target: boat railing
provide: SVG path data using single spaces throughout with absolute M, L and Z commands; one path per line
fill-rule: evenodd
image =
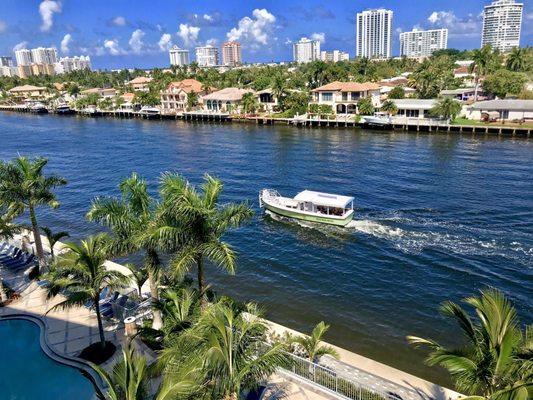
M 281 199 L 282 196 L 281 196 L 277 190 L 273 189 L 262 189 L 259 196 L 259 200 L 260 208 L 261 206 L 262 208 L 264 199 L 268 199 L 272 201 L 276 199 Z

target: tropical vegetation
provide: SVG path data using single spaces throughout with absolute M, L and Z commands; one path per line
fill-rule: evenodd
M 407 337 L 412 345 L 427 347 L 431 350 L 426 362 L 431 366 L 439 365 L 448 370 L 454 379 L 457 389 L 469 395 L 469 399 L 484 400 L 528 400 L 533 394 L 533 326 L 527 326 L 523 332 L 516 311 L 507 298 L 498 290 L 490 288 L 481 291 L 479 296 L 474 296 L 464 299 L 465 304 L 473 308 L 476 320 L 472 319 L 471 315 L 459 305 L 450 301 L 444 303 L 441 308 L 441 313 L 455 321 L 459 327 L 457 338 L 463 338 L 461 345 L 451 347 L 445 346 L 433 340 L 412 336 Z
M 48 206 L 52 208 L 57 208 L 60 204 L 54 193 L 54 189 L 58 187 L 66 184 L 66 180 L 56 175 L 45 176 L 44 169 L 49 161 L 45 158 L 39 157 L 32 159 L 23 156 L 19 156 L 10 162 L 0 161 L 0 203 L 8 206 L 11 213 L 18 215 L 28 211 L 34 237 L 37 255 L 41 270 L 45 267 L 46 263 L 39 227 L 36 214 L 37 208 L 41 206 Z
M 310 336 L 300 336 L 294 337 L 292 341 L 298 345 L 304 352 L 310 362 L 317 362 L 323 355 L 329 355 L 335 358 L 339 358 L 338 352 L 332 347 L 322 343 L 323 337 L 330 327 L 323 320 L 313 328 Z
M 460 113 L 462 107 L 460 103 L 456 100 L 450 97 L 443 97 L 438 100 L 434 107 L 430 110 L 430 114 L 437 117 L 441 117 L 448 120 L 453 119 Z

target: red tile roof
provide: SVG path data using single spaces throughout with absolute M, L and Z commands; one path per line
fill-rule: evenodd
M 373 90 L 379 90 L 379 85 L 373 82 L 366 82 L 362 83 L 354 82 L 340 82 L 336 81 L 322 86 L 313 90 L 313 92 L 326 91 L 356 92 L 361 92 Z

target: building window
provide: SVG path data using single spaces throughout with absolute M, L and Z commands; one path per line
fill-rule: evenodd
M 342 101 L 347 101 L 348 99 L 348 94 L 347 92 L 343 92 L 342 95 Z
M 351 99 L 352 101 L 357 100 L 360 98 L 360 92 L 351 92 Z
M 333 94 L 330 92 L 323 92 L 322 95 L 322 101 L 326 102 L 330 102 L 333 101 Z

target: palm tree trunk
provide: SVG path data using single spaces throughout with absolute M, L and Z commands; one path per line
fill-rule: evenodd
M 147 252 L 147 266 L 148 276 L 150 288 L 150 294 L 153 306 L 159 299 L 158 287 L 157 272 L 157 268 L 159 263 L 159 259 L 157 253 L 153 250 L 149 249 Z M 160 310 L 153 309 L 152 311 L 153 319 L 152 324 L 152 328 L 159 330 L 163 325 L 162 316 Z
M 204 290 L 205 292 L 204 274 L 203 265 L 203 261 L 202 256 L 198 256 L 200 257 L 197 257 L 197 274 L 198 286 L 200 302 L 201 309 L 204 309 L 207 303 L 206 300 Z
M 42 273 L 46 265 L 44 255 L 43 247 L 39 229 L 37 222 L 33 205 L 29 204 L 30 219 L 31 221 L 37 255 L 39 262 L 39 272 Z
M 102 321 L 101 314 L 100 315 L 99 295 L 94 298 L 95 310 L 97 318 L 100 341 L 102 349 L 105 348 L 105 339 Z
M 3 282 L 1 276 L 0 279 L 0 303 L 3 303 L 7 301 L 8 300 L 7 295 L 4 288 Z

